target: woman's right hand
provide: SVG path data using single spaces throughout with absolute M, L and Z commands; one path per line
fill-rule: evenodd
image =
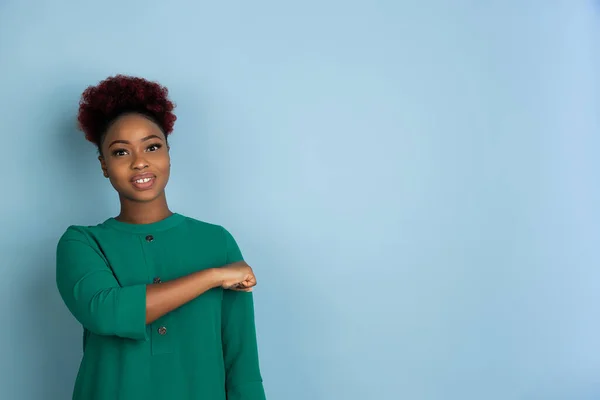
M 219 268 L 221 287 L 232 290 L 241 291 L 251 291 L 256 284 L 256 279 L 252 269 L 246 262 L 240 261 Z

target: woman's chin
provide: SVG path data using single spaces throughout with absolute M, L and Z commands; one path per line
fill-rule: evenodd
M 130 201 L 142 203 L 152 202 L 158 198 L 163 194 L 163 191 L 149 190 L 144 191 L 127 191 L 126 193 L 120 192 L 120 197 L 128 199 Z

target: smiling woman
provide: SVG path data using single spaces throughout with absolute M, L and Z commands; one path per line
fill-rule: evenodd
M 155 122 L 148 117 L 138 114 L 125 114 L 117 119 L 108 128 L 104 139 L 101 144 L 102 154 L 99 158 L 105 176 L 109 178 L 113 186 L 121 196 L 122 205 L 129 207 L 141 201 L 150 202 L 160 199 L 159 201 L 166 204 L 165 194 L 164 190 L 170 174 L 170 159 L 166 136 Z M 125 214 L 124 209 L 121 214 Z
M 140 222 L 154 219 L 161 216 L 150 215 L 146 209 L 140 209 L 139 201 L 150 202 L 150 211 L 169 214 L 164 191 L 169 178 L 170 166 L 167 138 L 172 132 L 176 119 L 173 102 L 168 98 L 168 89 L 155 82 L 151 82 L 141 78 L 117 75 L 85 90 L 81 99 L 78 119 L 87 139 L 97 146 L 104 176 L 110 179 L 111 183 L 120 196 L 122 209 L 121 214 L 117 219 L 133 218 Z M 162 207 L 155 207 L 160 203 Z
M 171 211 L 168 206 L 165 191 L 170 175 L 170 159 L 168 139 L 176 119 L 167 89 L 157 83 L 140 78 L 117 75 L 85 90 L 82 96 L 78 120 L 86 138 L 97 146 L 102 171 L 119 196 L 121 208 L 120 214 L 94 226 L 70 225 L 60 239 L 57 248 L 56 278 L 58 290 L 66 306 L 83 327 L 83 357 L 74 387 L 73 399 L 99 400 L 120 399 L 134 400 L 157 396 L 174 400 L 198 399 L 215 400 L 265 400 L 257 348 L 252 291 L 257 282 L 252 269 L 245 261 L 234 238 L 224 227 L 193 219 Z

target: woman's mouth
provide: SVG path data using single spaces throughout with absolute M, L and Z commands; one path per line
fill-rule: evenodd
M 132 185 L 138 190 L 147 190 L 153 187 L 156 177 L 153 175 L 144 175 L 142 176 L 137 176 L 132 179 Z

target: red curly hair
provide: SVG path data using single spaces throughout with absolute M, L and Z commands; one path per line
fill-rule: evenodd
M 118 74 L 102 81 L 97 85 L 88 87 L 83 93 L 80 100 L 78 117 L 79 127 L 85 134 L 86 139 L 95 144 L 100 150 L 103 137 L 111 123 L 122 114 L 131 112 L 143 114 L 159 125 L 166 137 L 172 132 L 176 117 L 173 112 L 174 106 L 173 102 L 168 99 L 168 88 L 142 78 Z

